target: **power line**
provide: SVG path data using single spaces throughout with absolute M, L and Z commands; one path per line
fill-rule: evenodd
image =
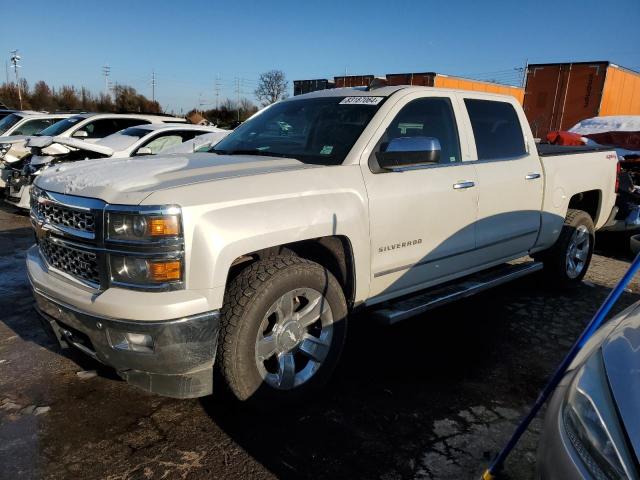
M 242 78 L 237 76 L 234 80 L 235 82 L 236 103 L 237 111 L 237 117 L 238 123 L 240 120 L 240 113 L 241 107 L 240 98 L 241 92 L 243 95 L 247 93 L 242 87 L 247 87 L 246 83 L 250 83 L 248 79 Z

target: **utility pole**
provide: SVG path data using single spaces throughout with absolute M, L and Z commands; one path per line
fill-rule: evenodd
M 236 106 L 238 109 L 238 122 L 240 122 L 240 94 L 243 93 L 242 88 L 244 85 L 244 78 L 236 77 L 236 101 L 237 105 Z
M 152 101 L 155 102 L 155 89 L 156 81 L 155 72 L 156 71 L 152 70 L 152 83 L 151 81 L 152 89 Z
M 109 79 L 111 67 L 107 65 L 106 65 L 102 67 L 102 71 L 103 75 L 105 78 L 105 93 L 108 97 L 109 95 L 109 87 L 110 87 L 109 83 Z
M 215 98 L 215 106 L 216 112 L 219 108 L 219 104 L 220 84 L 220 78 L 219 74 L 217 74 L 214 86 Z
M 6 80 L 6 82 L 7 86 L 8 85 L 10 81 L 9 80 L 9 68 L 8 63 L 9 62 L 5 61 Z
M 12 50 L 10 59 L 13 66 L 16 80 L 16 84 L 18 92 L 19 102 L 21 111 L 23 107 L 22 104 L 21 88 L 20 86 L 18 70 L 21 66 L 20 67 L 19 63 L 22 57 L 18 55 L 18 50 Z
M 237 121 L 240 122 L 240 78 L 236 77 L 236 87 L 237 107 Z

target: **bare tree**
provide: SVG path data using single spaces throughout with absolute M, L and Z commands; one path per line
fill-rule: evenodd
M 288 96 L 286 92 L 288 85 L 284 72 L 277 70 L 272 70 L 261 74 L 258 82 L 258 86 L 254 92 L 256 97 L 265 106 L 272 104 Z

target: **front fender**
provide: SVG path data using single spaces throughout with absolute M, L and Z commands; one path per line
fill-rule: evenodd
M 355 267 L 355 302 L 364 300 L 368 294 L 370 274 L 368 205 L 361 175 L 357 166 L 336 166 L 277 173 L 211 182 L 205 185 L 191 185 L 190 196 L 199 195 L 193 189 L 203 190 L 199 198 L 214 197 L 220 200 L 200 205 L 183 206 L 183 219 L 185 230 L 186 289 L 210 289 L 218 294 L 212 300 L 216 308 L 222 305 L 222 298 L 231 265 L 238 257 L 263 249 L 314 238 L 337 235 L 346 237 L 351 244 Z M 302 192 L 300 186 L 306 187 Z

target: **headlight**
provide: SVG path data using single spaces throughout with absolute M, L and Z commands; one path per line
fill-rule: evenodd
M 120 244 L 108 255 L 111 285 L 127 288 L 142 289 L 172 289 L 181 288 L 184 274 L 182 218 L 180 206 L 141 206 L 134 209 L 110 205 L 106 209 L 106 245 Z
M 563 410 L 563 423 L 570 441 L 587 468 L 595 478 L 625 479 L 632 478 L 632 461 L 627 449 L 625 436 L 618 419 L 614 402 L 611 396 L 600 350 L 597 350 L 587 361 L 575 377 L 568 391 Z
M 4 144 L 0 144 L 0 158 L 3 158 L 7 152 L 11 149 L 12 145 L 13 144 L 7 143 L 2 143 Z
M 163 259 L 143 258 L 135 256 L 124 256 L 110 255 L 110 262 L 111 280 L 114 285 L 121 284 L 125 285 L 148 286 L 152 288 L 155 286 L 178 282 L 182 281 L 183 264 L 181 259 Z
M 109 240 L 134 242 L 150 242 L 171 238 L 179 238 L 182 234 L 180 212 L 177 207 L 171 207 L 166 214 L 133 214 L 108 212 L 108 234 L 107 236 Z

